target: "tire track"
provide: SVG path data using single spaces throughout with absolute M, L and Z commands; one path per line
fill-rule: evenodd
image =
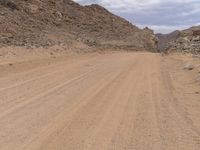
M 58 90 L 63 87 L 74 82 L 74 81 L 83 79 L 87 75 L 93 71 L 89 71 L 87 72 L 82 74 L 72 79 L 65 82 L 50 89 L 49 89 L 46 91 L 42 93 L 37 95 L 26 101 L 17 105 L 14 105 L 16 106 L 6 111 L 1 113 L 0 115 L 0 119 L 1 118 L 7 115 L 20 108 L 25 106 L 25 105 L 29 104 L 34 101 L 51 93 L 57 90 Z
M 45 69 L 39 68 L 38 68 L 33 71 L 32 69 L 29 73 L 29 71 L 24 73 L 19 73 L 19 77 L 16 78 L 23 80 L 18 82 L 20 83 L 16 83 L 6 87 L 2 87 L 1 86 L 0 91 L 3 91 L 9 89 L 29 83 L 36 80 L 40 79 L 45 78 L 47 77 L 55 74 L 55 75 L 60 73 L 65 72 L 68 70 L 69 71 L 67 67 L 66 70 L 63 70 L 63 65 L 66 65 L 66 63 L 62 62 L 64 63 L 59 63 L 53 66 L 43 67 Z M 79 62 L 80 63 L 71 64 L 74 66 L 73 69 L 75 68 L 79 68 L 80 66 L 84 66 L 83 64 Z M 13 83 L 14 81 L 11 82 L 10 76 L 2 79 L 1 77 L 0 82 L 2 81 L 5 82 L 6 80 L 6 78 L 9 82 Z M 25 80 L 22 78 L 21 79 L 20 76 L 23 76 L 23 77 L 26 76 L 29 78 L 29 79 Z M 33 75 L 38 77 L 31 78 L 31 80 L 29 76 L 26 75 L 29 75 L 30 73 L 31 77 Z M 55 67 L 55 69 L 57 71 L 52 72 L 53 69 L 54 71 L 54 68 L 51 67 Z M 17 74 L 15 74 L 14 77 L 15 80 L 17 75 Z M 36 70 L 37 71 L 38 75 L 33 73 L 35 73 Z M 50 71 L 49 73 L 46 73 L 46 71 Z M 87 62 L 86 60 L 85 62 Z M 71 65 L 70 67 L 72 67 Z M 2 83 L 1 84 L 2 86 Z

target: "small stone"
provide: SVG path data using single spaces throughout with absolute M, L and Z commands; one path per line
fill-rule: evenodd
M 11 63 L 9 63 L 9 66 L 13 66 L 13 64 Z
M 4 12 L 0 12 L 0 15 L 4 16 L 6 14 Z
M 184 68 L 184 69 L 189 70 L 193 70 L 194 68 L 195 67 L 191 64 L 189 63 L 185 65 Z

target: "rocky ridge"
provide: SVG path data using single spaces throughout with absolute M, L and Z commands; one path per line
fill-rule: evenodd
M 37 47 L 44 46 L 51 46 L 59 44 L 64 44 L 71 45 L 74 41 L 85 44 L 91 47 L 112 47 L 125 48 L 139 50 L 144 50 L 155 51 L 156 47 L 156 38 L 153 33 L 153 31 L 147 28 L 142 30 L 132 24 L 124 19 L 115 15 L 114 15 L 104 8 L 95 4 L 87 6 L 82 6 L 70 0 L 34 0 L 36 1 L 28 0 L 0 0 L 0 47 L 13 45 L 20 46 L 33 46 Z
M 184 52 L 196 54 L 200 54 L 200 26 L 194 26 L 196 27 L 192 27 L 188 29 L 181 31 L 180 34 L 177 39 L 174 40 L 168 43 L 167 48 L 168 51 L 173 51 Z

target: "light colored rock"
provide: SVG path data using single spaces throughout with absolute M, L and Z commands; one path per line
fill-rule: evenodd
M 191 63 L 187 63 L 184 67 L 184 69 L 189 70 L 193 70 L 194 68 L 194 67 Z

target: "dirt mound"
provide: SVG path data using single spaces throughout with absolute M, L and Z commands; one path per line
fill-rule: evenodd
M 192 27 L 188 29 L 184 30 L 180 32 L 180 36 L 175 40 L 169 43 L 167 49 L 169 51 L 174 51 L 174 50 L 182 52 L 187 52 L 196 54 L 200 54 L 200 26 L 195 26 L 197 27 Z
M 90 46 L 111 47 L 120 47 L 124 48 L 126 47 L 136 49 L 143 49 L 154 50 L 155 48 L 156 39 L 152 31 L 148 29 L 141 30 L 124 19 L 112 14 L 104 8 L 98 5 L 82 6 L 70 0 L 34 0 L 36 1 L 28 0 L 0 0 L 0 10 L 1 8 L 0 17 L 0 46 L 8 46 L 12 45 L 23 46 L 50 46 L 58 44 L 70 44 L 74 41 L 78 41 L 86 44 Z

